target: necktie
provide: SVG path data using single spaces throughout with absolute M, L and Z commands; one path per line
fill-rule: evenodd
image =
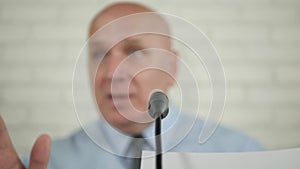
M 141 161 L 142 150 L 144 145 L 146 144 L 146 140 L 144 139 L 142 135 L 136 135 L 138 136 L 134 136 L 134 137 L 130 143 L 129 146 L 129 152 L 131 160 L 130 159 L 131 163 L 130 167 L 131 166 L 132 166 L 131 169 L 140 169 Z

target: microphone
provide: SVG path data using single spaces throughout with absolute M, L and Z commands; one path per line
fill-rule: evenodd
M 161 117 L 161 119 L 165 118 L 168 114 L 169 110 L 169 101 L 167 96 L 163 92 L 157 91 L 159 92 L 154 92 L 150 97 L 148 109 L 148 112 L 152 118 L 157 119 L 159 117 Z
M 169 102 L 168 97 L 162 92 L 158 91 L 151 94 L 149 102 L 148 113 L 149 113 L 151 117 L 155 119 L 155 133 L 156 153 L 156 169 L 162 169 L 162 153 L 161 134 L 161 119 L 165 118 L 167 115 L 169 111 L 169 105 L 168 107 Z

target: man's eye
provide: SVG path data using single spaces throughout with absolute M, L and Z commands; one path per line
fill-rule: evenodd
M 96 58 L 98 59 L 102 59 L 105 55 L 105 54 L 101 52 L 102 53 L 97 53 Z
M 135 51 L 131 51 L 130 54 L 132 56 L 136 57 L 137 56 L 141 56 L 142 52 L 141 50 L 133 50 Z
M 105 55 L 105 53 L 103 52 L 96 52 L 93 54 L 93 58 L 96 60 L 101 60 Z
M 128 52 L 131 57 L 143 57 L 149 55 L 149 52 L 147 50 L 143 49 L 139 49 L 135 50 L 131 50 L 130 52 Z

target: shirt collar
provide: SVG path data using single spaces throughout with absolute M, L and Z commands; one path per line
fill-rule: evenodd
M 128 149 L 127 149 L 132 139 L 132 137 L 125 134 L 117 130 L 110 125 L 107 121 L 102 118 L 100 118 L 100 119 L 84 128 L 86 132 L 87 135 L 100 147 L 106 151 L 117 155 L 122 156 L 126 155 Z M 146 128 L 142 134 L 146 140 L 148 145 L 148 149 L 151 150 L 155 150 L 155 136 L 154 138 L 155 123 L 153 123 L 147 128 Z M 174 111 L 174 107 L 170 106 L 168 115 L 162 122 L 162 133 L 169 129 L 174 123 L 174 122 L 178 116 L 178 112 Z

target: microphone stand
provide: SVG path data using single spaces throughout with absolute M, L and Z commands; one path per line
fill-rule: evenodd
M 157 119 L 156 117 L 155 124 L 155 134 L 156 138 L 155 136 L 156 146 L 156 169 L 162 169 L 162 153 L 161 136 L 161 121 L 162 117 L 160 115 Z
M 158 91 L 158 92 L 153 93 L 150 98 L 148 109 L 150 115 L 154 120 L 155 118 L 155 132 L 156 152 L 156 169 L 162 169 L 162 152 L 161 133 L 161 120 L 167 116 L 169 111 L 168 104 L 169 103 L 168 98 L 163 92 Z

